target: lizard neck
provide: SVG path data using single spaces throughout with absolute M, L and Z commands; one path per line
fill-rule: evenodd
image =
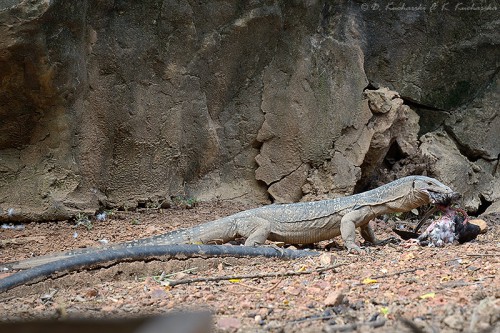
M 402 201 L 402 208 L 406 210 L 410 210 L 430 203 L 430 201 L 428 195 L 419 191 L 412 189 L 407 195 L 403 196 Z
M 409 211 L 420 206 L 425 205 L 429 203 L 429 199 L 427 195 L 423 193 L 409 189 L 406 195 L 397 196 L 390 199 L 391 200 L 382 201 L 378 204 L 371 205 L 374 215 L 378 215 L 390 213 L 403 212 Z

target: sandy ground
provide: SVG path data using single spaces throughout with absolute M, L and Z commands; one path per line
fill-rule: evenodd
M 325 252 L 321 257 L 287 260 L 260 258 L 199 258 L 144 262 L 122 263 L 89 271 L 76 272 L 30 285 L 17 287 L 0 295 L 1 320 L 5 322 L 46 318 L 118 318 L 165 314 L 177 310 L 209 310 L 213 315 L 215 330 L 222 332 L 323 332 L 351 331 L 364 332 L 412 332 L 402 320 L 409 320 L 424 332 L 478 332 L 482 330 L 500 331 L 500 283 L 497 277 L 500 250 L 498 214 L 484 217 L 490 229 L 471 243 L 451 245 L 442 248 L 418 247 L 405 248 L 395 243 L 371 247 L 368 255 L 347 254 L 338 238 L 334 244 L 320 243 L 316 249 Z M 144 210 L 140 212 L 116 212 L 104 221 L 92 221 L 92 227 L 76 226 L 74 222 L 31 223 L 12 229 L 0 229 L 0 263 L 63 250 L 118 242 L 150 236 L 225 216 L 251 207 L 220 202 L 216 203 L 201 203 L 191 209 Z M 373 222 L 379 239 L 396 236 L 391 230 L 396 220 L 380 221 Z M 219 281 L 190 283 L 169 287 L 165 281 L 219 276 L 227 278 Z M 228 279 L 237 275 L 275 273 L 275 276 L 262 278 Z M 295 276 L 282 276 L 288 272 L 303 272 Z M 156 282 L 162 274 L 164 283 Z

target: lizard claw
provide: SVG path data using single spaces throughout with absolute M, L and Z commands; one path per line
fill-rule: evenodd
M 367 251 L 362 249 L 358 246 L 354 244 L 350 244 L 352 245 L 346 245 L 347 249 L 348 249 L 348 253 L 352 253 L 356 254 L 363 255 L 367 253 Z
M 388 244 L 397 244 L 401 241 L 400 240 L 394 237 L 388 237 L 388 238 L 381 240 L 376 240 L 373 244 L 377 246 L 380 246 Z
M 272 248 L 279 252 L 281 255 L 282 257 L 284 254 L 284 248 L 280 247 L 274 243 L 271 243 L 270 246 Z

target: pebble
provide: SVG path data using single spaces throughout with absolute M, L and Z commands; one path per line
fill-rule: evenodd
M 242 309 L 250 309 L 254 307 L 253 303 L 251 301 L 247 300 L 240 302 L 240 305 Z
M 319 258 L 321 266 L 328 266 L 332 265 L 333 260 L 333 256 L 329 253 L 322 253 Z
M 267 308 L 260 308 L 258 311 L 259 314 L 258 315 L 261 319 L 265 319 L 269 313 L 271 311 Z
M 471 219 L 473 220 L 469 220 L 469 223 L 475 224 L 475 225 L 479 226 L 481 230 L 481 234 L 483 234 L 487 232 L 488 230 L 488 226 L 486 222 L 484 220 L 480 219 Z
M 241 321 L 237 318 L 231 317 L 227 317 L 229 318 L 220 318 L 217 322 L 217 326 L 221 329 L 225 330 L 233 328 L 235 329 L 239 329 L 241 326 Z
M 343 290 L 336 290 L 331 292 L 330 292 L 323 302 L 325 306 L 336 306 L 340 305 L 343 301 L 345 296 Z

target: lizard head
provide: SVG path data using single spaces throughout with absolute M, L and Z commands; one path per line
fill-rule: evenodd
M 424 176 L 415 176 L 413 184 L 413 189 L 422 194 L 427 196 L 429 203 L 437 204 L 439 205 L 448 206 L 452 203 L 460 198 L 461 196 L 459 193 L 455 192 L 449 187 L 440 182 L 436 179 Z

